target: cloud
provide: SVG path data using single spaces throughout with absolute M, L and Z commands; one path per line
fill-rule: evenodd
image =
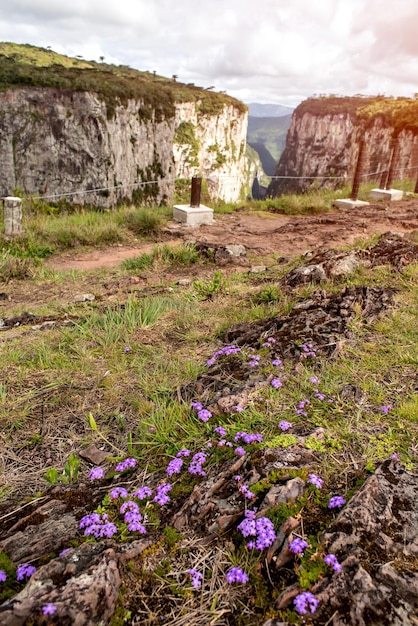
M 294 105 L 314 93 L 386 93 L 396 95 L 409 95 L 416 90 L 415 82 L 418 71 L 418 39 L 415 33 L 418 9 L 415 0 L 401 0 L 387 9 L 380 0 L 309 0 L 260 0 L 256 3 L 245 0 L 214 0 L 207 2 L 190 0 L 123 0 L 62 0 L 52 4 L 50 0 L 15 0 L 2 9 L 0 20 L 0 39 L 51 47 L 57 51 L 71 55 L 81 55 L 87 59 L 105 57 L 107 61 L 125 64 L 144 70 L 154 70 L 166 76 L 177 74 L 180 81 L 215 87 L 249 101 L 283 102 Z

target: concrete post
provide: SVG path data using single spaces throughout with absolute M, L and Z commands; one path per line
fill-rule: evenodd
M 10 237 L 17 236 L 23 233 L 22 222 L 22 200 L 17 197 L 8 196 L 3 198 L 4 212 L 4 221 L 5 235 Z
M 351 200 L 357 201 L 358 197 L 358 194 L 362 175 L 364 167 L 366 148 L 366 143 L 363 139 L 360 144 L 359 152 L 358 157 L 356 168 L 354 176 L 353 184 L 351 196 Z

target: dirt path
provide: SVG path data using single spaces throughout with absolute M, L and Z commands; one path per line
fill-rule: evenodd
M 192 241 L 214 244 L 243 244 L 248 253 L 255 256 L 266 256 L 273 254 L 285 257 L 292 256 L 321 247 L 329 247 L 352 244 L 357 238 L 366 238 L 376 233 L 393 232 L 401 233 L 418 231 L 418 199 L 411 198 L 402 201 L 385 204 L 381 203 L 350 210 L 335 210 L 327 214 L 295 216 L 269 213 L 257 214 L 235 212 L 234 214 L 217 215 L 213 224 L 192 228 L 171 221 L 165 230 L 166 244 L 174 245 Z M 89 270 L 114 267 L 127 258 L 136 256 L 144 252 L 149 252 L 156 244 L 139 244 L 134 247 L 121 245 L 79 254 L 67 254 L 53 257 L 46 263 L 49 267 L 58 270 L 70 270 L 74 269 Z

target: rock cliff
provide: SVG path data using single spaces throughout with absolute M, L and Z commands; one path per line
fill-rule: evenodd
M 83 66 L 65 67 L 58 64 L 57 59 L 68 64 L 72 59 L 54 54 L 53 64 L 48 67 L 39 67 L 33 64 L 34 55 L 40 50 L 31 46 L 13 46 L 18 49 L 18 59 L 6 44 L 0 44 L 0 153 L 3 159 L 0 174 L 0 196 L 15 194 L 18 188 L 26 195 L 49 197 L 51 201 L 64 200 L 74 204 L 110 207 L 121 201 L 157 203 L 170 202 L 173 198 L 176 179 L 200 175 L 208 179 L 208 190 L 211 198 L 229 202 L 238 201 L 247 186 L 246 134 L 247 126 L 247 112 L 244 104 L 228 96 L 130 69 L 84 62 Z M 25 56 L 27 47 L 31 55 L 30 63 Z
M 336 97 L 310 98 L 301 104 L 293 113 L 291 125 L 287 136 L 285 149 L 278 164 L 275 175 L 278 177 L 272 181 L 268 191 L 269 195 L 276 196 L 285 193 L 300 193 L 314 186 L 330 185 L 335 186 L 351 183 L 355 170 L 361 139 L 366 141 L 366 157 L 363 182 L 374 180 L 379 183 L 383 172 L 388 170 L 394 140 L 399 140 L 400 151 L 396 166 L 395 178 L 416 177 L 418 173 L 418 104 L 416 100 L 386 98 L 382 97 L 373 98 L 357 97 L 350 98 Z

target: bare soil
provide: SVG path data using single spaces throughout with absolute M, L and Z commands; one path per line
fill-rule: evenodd
M 164 237 L 169 245 L 193 241 L 217 245 L 242 244 L 250 257 L 267 257 L 273 254 L 284 257 L 292 257 L 310 250 L 353 244 L 356 239 L 370 237 L 377 233 L 382 234 L 386 232 L 405 233 L 418 233 L 418 199 L 411 198 L 399 202 L 381 203 L 347 210 L 335 209 L 331 212 L 325 214 L 289 216 L 277 213 L 252 213 L 236 212 L 232 214 L 217 215 L 213 224 L 194 228 L 174 222 L 170 222 L 164 232 Z M 46 265 L 57 270 L 91 270 L 113 267 L 121 263 L 125 259 L 151 250 L 154 244 L 138 244 L 134 246 L 119 245 L 104 249 L 85 252 L 78 254 L 69 253 L 53 256 Z

